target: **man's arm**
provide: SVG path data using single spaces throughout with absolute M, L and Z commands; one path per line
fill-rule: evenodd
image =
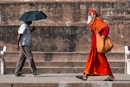
M 103 38 L 104 39 L 107 35 L 108 37 L 109 31 L 109 27 L 107 25 L 105 28 L 104 26 L 102 33 L 101 34 L 101 38 Z
M 17 39 L 17 44 L 16 49 L 19 50 L 19 42 L 22 36 L 22 34 L 18 34 Z
M 16 45 L 17 43 L 16 48 L 18 51 L 19 49 L 19 43 L 21 38 L 25 31 L 27 27 L 27 25 L 26 24 L 22 24 L 18 29 L 17 41 Z

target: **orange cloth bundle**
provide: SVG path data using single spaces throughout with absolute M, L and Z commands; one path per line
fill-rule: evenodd
M 100 34 L 97 32 L 96 33 L 96 42 L 97 52 L 101 53 L 105 53 L 110 51 L 113 47 L 114 46 L 112 42 L 108 36 L 104 38 L 101 38 Z

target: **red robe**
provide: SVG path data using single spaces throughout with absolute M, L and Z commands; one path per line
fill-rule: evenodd
M 112 74 L 109 64 L 105 55 L 105 53 L 98 53 L 96 47 L 96 35 L 94 31 L 95 31 L 95 29 L 91 29 L 92 33 L 92 38 L 91 47 L 90 54 L 89 52 L 88 56 L 85 68 L 84 69 L 84 73 L 90 75 L 112 75 Z M 102 28 L 97 30 L 101 33 L 99 34 L 102 35 L 107 36 L 109 32 L 109 28 L 106 24 L 102 23 L 101 24 L 101 26 L 98 25 L 99 28 Z M 95 25 L 90 27 L 90 28 L 95 27 L 96 23 Z M 100 21 L 102 22 L 104 21 Z M 99 25 L 99 22 L 98 23 Z

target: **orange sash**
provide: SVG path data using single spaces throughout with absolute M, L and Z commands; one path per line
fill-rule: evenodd
M 102 28 L 103 28 L 108 25 L 104 22 L 103 21 L 103 20 L 98 17 L 96 17 L 89 25 L 90 29 L 96 31 L 100 32 Z

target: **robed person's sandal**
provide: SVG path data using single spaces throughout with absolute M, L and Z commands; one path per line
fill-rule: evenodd
M 106 81 L 114 81 L 115 78 L 112 76 L 110 76 L 105 79 L 103 80 Z
M 82 74 L 84 75 L 77 76 L 75 77 L 84 81 L 86 81 L 88 79 L 88 75 L 86 74 Z

